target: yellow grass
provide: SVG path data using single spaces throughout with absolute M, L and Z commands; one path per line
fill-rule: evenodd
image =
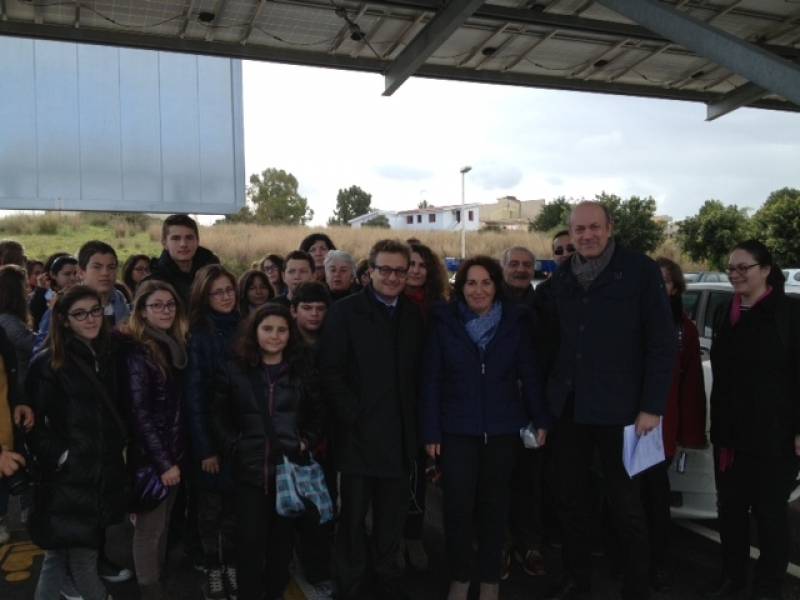
M 201 243 L 219 255 L 224 264 L 237 273 L 241 273 L 267 254 L 273 253 L 283 255 L 297 248 L 304 237 L 315 231 L 321 231 L 330 236 L 338 248 L 350 252 L 357 260 L 367 256 L 369 249 L 377 240 L 388 237 L 404 240 L 414 236 L 442 256 L 460 256 L 460 232 L 437 232 L 372 228 L 354 229 L 345 227 L 311 228 L 295 226 L 228 225 L 201 227 Z M 68 214 L 47 213 L 35 215 L 16 215 L 0 220 L 0 239 L 16 239 L 24 245 L 30 257 L 42 259 L 56 251 L 76 252 L 79 246 L 90 239 L 104 240 L 114 246 L 122 262 L 131 254 L 142 253 L 157 256 L 160 252 L 161 221 L 153 218 L 150 223 L 130 223 L 117 216 L 107 217 L 98 213 Z M 467 232 L 467 255 L 486 254 L 499 258 L 505 248 L 516 245 L 527 247 L 539 258 L 552 258 L 549 234 L 521 231 Z M 669 240 L 653 253 L 653 257 L 664 255 L 680 263 L 686 271 L 702 270 L 703 265 L 694 263 L 684 256 L 675 241 Z
M 316 228 L 245 225 L 218 225 L 201 229 L 201 243 L 218 254 L 225 263 L 237 270 L 270 253 L 283 255 L 297 248 L 304 237 L 315 231 L 325 232 L 332 239 L 337 248 L 351 253 L 356 260 L 366 257 L 370 248 L 377 240 L 389 237 L 404 240 L 414 236 L 443 257 L 460 255 L 460 232 L 436 232 L 382 229 L 376 228 L 353 229 L 345 227 Z M 509 246 L 519 245 L 528 247 L 538 256 L 550 258 L 549 236 L 539 233 L 517 232 L 467 232 L 467 254 L 486 254 L 497 257 Z

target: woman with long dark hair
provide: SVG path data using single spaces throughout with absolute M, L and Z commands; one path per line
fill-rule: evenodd
M 186 372 L 186 405 L 196 487 L 198 527 L 206 571 L 205 596 L 219 597 L 226 592 L 233 594 L 237 588 L 234 560 L 235 511 L 232 502 L 232 476 L 229 461 L 220 461 L 220 451 L 210 434 L 211 418 L 210 409 L 215 373 L 231 356 L 233 340 L 240 321 L 237 293 L 237 283 L 234 275 L 219 264 L 211 264 L 197 271 L 190 293 L 188 364 Z
M 649 528 L 651 559 L 650 585 L 656 590 L 664 590 L 670 585 L 671 577 L 666 564 L 670 523 L 670 492 L 668 470 L 679 446 L 686 448 L 703 448 L 706 442 L 706 400 L 703 382 L 699 335 L 696 327 L 683 309 L 682 296 L 687 289 L 681 266 L 668 258 L 662 257 L 656 260 L 668 295 L 679 349 L 674 368 L 671 388 L 662 422 L 662 432 L 666 460 L 641 473 L 640 480 L 641 494 Z
M 498 599 L 505 532 L 508 521 L 511 477 L 520 430 L 532 421 L 539 445 L 544 444 L 549 418 L 541 395 L 528 315 L 512 303 L 504 301 L 502 268 L 495 259 L 479 255 L 463 262 L 456 276 L 454 298 L 448 305 L 435 306 L 431 314 L 430 332 L 422 366 L 422 429 L 428 455 L 434 459 L 440 457 L 444 495 L 443 514 L 451 580 L 448 600 L 466 600 L 471 579 L 480 581 L 480 600 Z M 475 524 L 477 528 L 478 550 L 474 568 L 472 559 Z
M 269 254 L 262 259 L 260 263 L 260 268 L 267 276 L 273 291 L 273 298 L 285 295 L 287 287 L 283 280 L 284 260 L 282 256 L 275 254 Z
M 34 503 L 28 526 L 32 541 L 46 551 L 34 598 L 38 600 L 49 600 L 60 597 L 60 591 L 71 576 L 77 590 L 85 600 L 106 600 L 109 596 L 98 573 L 98 555 L 106 527 L 121 520 L 127 505 L 127 480 L 123 454 L 128 430 L 114 402 L 119 395 L 114 358 L 104 320 L 100 295 L 89 287 L 77 285 L 64 292 L 54 303 L 47 348 L 33 358 L 26 389 L 36 412 L 36 423 L 29 436 L 30 448 L 36 460 L 40 480 L 34 490 Z
M 135 296 L 139 284 L 151 274 L 151 257 L 144 254 L 136 254 L 130 256 L 125 262 L 122 271 L 122 281 L 127 287 L 131 294 Z
M 242 274 L 238 282 L 239 311 L 242 319 L 246 318 L 252 311 L 267 303 L 275 297 L 269 278 L 263 271 L 256 269 L 251 269 Z
M 288 309 L 280 305 L 266 304 L 254 312 L 246 322 L 237 343 L 235 359 L 227 361 L 220 373 L 215 390 L 213 429 L 225 459 L 235 463 L 238 528 L 237 546 L 238 558 L 239 596 L 243 600 L 281 597 L 289 580 L 289 565 L 293 550 L 294 529 L 292 521 L 277 514 L 275 470 L 285 457 L 295 464 L 305 463 L 323 428 L 323 415 L 314 368 L 309 361 Z
M 446 302 L 449 297 L 449 284 L 447 280 L 445 267 L 441 259 L 435 255 L 429 247 L 420 243 L 410 243 L 411 256 L 404 294 L 410 300 L 419 306 L 426 323 L 433 306 Z M 409 563 L 415 570 L 426 570 L 428 566 L 428 556 L 423 544 L 423 530 L 425 517 L 427 480 L 426 475 L 426 466 L 432 461 L 422 445 L 412 468 L 409 510 L 404 527 L 405 551 Z
M 181 411 L 183 396 L 183 372 L 187 363 L 185 340 L 187 327 L 180 300 L 172 286 L 165 282 L 154 280 L 144 282 L 139 286 L 127 328 L 134 343 L 126 354 L 127 381 L 130 394 L 130 419 L 133 438 L 128 451 L 128 466 L 133 476 L 132 511 L 135 515 L 133 543 L 133 556 L 142 600 L 159 600 L 164 597 L 160 581 L 162 567 L 166 559 L 166 545 L 171 513 L 182 474 L 181 467 L 185 445 Z
M 750 512 L 754 517 L 758 532 L 760 554 L 756 566 L 753 587 L 753 598 L 779 598 L 789 558 L 790 532 L 787 509 L 788 498 L 795 485 L 800 453 L 800 424 L 797 395 L 800 388 L 800 302 L 785 295 L 783 274 L 765 245 L 754 239 L 736 245 L 730 255 L 727 268 L 734 293 L 732 302 L 722 306 L 715 317 L 711 358 L 713 381 L 711 400 L 711 440 L 714 445 L 717 470 L 717 484 L 723 570 L 721 579 L 708 597 L 721 598 L 741 593 L 746 585 L 749 559 Z

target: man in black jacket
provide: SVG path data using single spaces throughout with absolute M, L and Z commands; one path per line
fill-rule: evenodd
M 210 264 L 219 264 L 220 260 L 213 252 L 199 245 L 199 231 L 196 221 L 185 214 L 175 214 L 166 218 L 162 226 L 162 245 L 164 249 L 158 259 L 152 261 L 151 274 L 148 279 L 165 281 L 173 286 L 183 302 L 184 308 L 188 310 L 190 292 L 194 277 L 199 269 Z
M 649 557 L 646 523 L 636 479 L 629 478 L 622 462 L 623 427 L 634 424 L 638 435 L 647 435 L 660 424 L 670 387 L 676 342 L 667 296 L 657 264 L 642 254 L 631 252 L 614 244 L 612 220 L 606 208 L 598 202 L 582 202 L 573 209 L 570 219 L 570 236 L 578 252 L 552 275 L 552 308 L 558 319 L 559 345 L 548 379 L 547 394 L 550 411 L 559 421 L 549 437 L 558 478 L 558 505 L 564 536 L 565 579 L 549 597 L 558 600 L 589 597 L 591 564 L 586 531 L 590 531 L 589 471 L 595 455 L 599 457 L 624 563 L 623 599 L 643 599 L 649 595 Z
M 410 259 L 409 246 L 394 240 L 383 240 L 374 245 L 369 256 L 371 284 L 365 289 L 334 304 L 328 314 L 320 343 L 319 357 L 323 388 L 333 414 L 334 450 L 337 467 L 341 474 L 341 512 L 336 541 L 337 574 L 342 598 L 403 598 L 398 582 L 401 575 L 397 559 L 409 494 L 408 474 L 417 449 L 416 407 L 418 388 L 418 363 L 423 341 L 422 319 L 417 307 L 403 296 Z M 367 568 L 368 563 L 365 519 L 370 505 L 373 512 L 372 548 L 376 587 L 369 590 Z

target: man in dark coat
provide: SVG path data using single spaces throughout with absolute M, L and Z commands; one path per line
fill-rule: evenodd
M 646 435 L 659 425 L 669 392 L 676 349 L 676 342 L 668 300 L 658 265 L 642 254 L 631 252 L 615 244 L 612 236 L 613 224 L 606 208 L 598 202 L 581 202 L 571 211 L 570 234 L 578 252 L 555 272 L 552 285 L 553 309 L 558 318 L 559 344 L 547 385 L 547 400 L 557 423 L 549 437 L 558 478 L 558 504 L 564 535 L 565 580 L 548 597 L 558 599 L 589 597 L 591 564 L 586 531 L 590 530 L 589 473 L 595 454 L 599 457 L 610 505 L 623 554 L 623 599 L 643 599 L 649 595 L 649 558 L 647 530 L 637 479 L 628 477 L 622 461 L 623 427 L 634 424 L 638 435 Z
M 334 450 L 337 467 L 341 474 L 341 512 L 336 541 L 336 562 L 342 598 L 403 598 L 398 584 L 400 573 L 397 557 L 408 503 L 410 466 L 418 449 L 416 414 L 418 387 L 418 363 L 423 341 L 423 323 L 418 308 L 403 295 L 410 259 L 409 247 L 396 240 L 384 240 L 375 244 L 369 253 L 371 284 L 360 292 L 341 300 L 330 308 L 320 343 L 319 358 L 324 393 L 331 404 L 330 409 L 334 416 Z M 376 577 L 376 590 L 367 589 L 367 544 L 365 520 L 370 505 L 373 509 L 372 562 Z
M 151 274 L 148 279 L 165 281 L 173 286 L 183 302 L 184 306 L 188 311 L 190 291 L 195 275 L 199 269 L 210 264 L 219 264 L 220 260 L 213 252 L 199 245 L 199 231 L 196 221 L 187 215 L 183 214 L 175 214 L 166 218 L 162 226 L 162 245 L 164 249 L 159 257 L 152 261 Z

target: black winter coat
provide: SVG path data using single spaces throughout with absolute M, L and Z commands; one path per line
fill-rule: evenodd
M 318 354 L 324 398 L 330 401 L 333 418 L 333 446 L 337 468 L 345 473 L 376 477 L 400 477 L 406 474 L 417 452 L 418 434 L 417 410 L 420 372 L 420 358 L 423 345 L 423 321 L 418 307 L 401 294 L 392 319 L 369 287 L 333 304 L 329 310 L 319 344 Z
M 715 319 L 714 337 L 711 352 L 713 383 L 711 398 L 711 441 L 715 446 L 730 448 L 758 457 L 789 458 L 794 457 L 794 436 L 800 433 L 800 301 L 772 291 L 769 296 L 741 315 L 739 322 L 734 327 L 730 320 L 730 303 L 720 307 Z
M 50 350 L 37 354 L 32 361 L 27 382 L 27 393 L 36 413 L 36 424 L 29 436 L 30 448 L 35 458 L 37 470 L 33 509 L 28 525 L 32 541 L 42 548 L 86 547 L 99 548 L 106 527 L 121 520 L 126 510 L 128 492 L 126 469 L 123 456 L 127 435 L 124 423 L 114 403 L 118 396 L 115 362 L 111 352 L 105 352 L 95 357 L 87 345 L 73 337 L 67 341 L 67 363 L 57 371 L 52 369 Z M 60 466 L 58 459 L 68 450 L 67 460 Z M 83 363 L 90 373 L 79 367 L 79 362 Z
M 597 425 L 631 425 L 640 411 L 663 416 L 670 388 L 677 349 L 673 319 L 660 271 L 655 262 L 642 254 L 629 251 L 618 245 L 609 263 L 586 290 L 579 285 L 567 261 L 552 276 L 552 307 L 559 323 L 559 343 L 547 384 L 547 395 L 551 414 L 559 418 L 570 398 L 574 398 L 574 416 L 577 423 Z
M 172 285 L 184 304 L 184 308 L 188 311 L 191 286 L 198 270 L 210 264 L 219 264 L 220 260 L 213 252 L 203 247 L 199 246 L 192 262 L 192 266 L 189 272 L 182 271 L 170 256 L 167 251 L 163 250 L 160 256 L 151 263 L 151 274 L 147 279 L 164 281 Z
M 235 360 L 229 360 L 217 373 L 212 410 L 211 429 L 224 458 L 232 462 L 236 481 L 273 491 L 274 468 L 285 457 L 298 464 L 304 461 L 307 454 L 300 449 L 301 439 L 309 449 L 314 447 L 322 434 L 325 420 L 324 408 L 320 400 L 315 372 L 305 363 L 286 368 L 275 380 L 271 380 L 264 365 L 246 366 Z M 265 465 L 270 476 L 265 479 Z
M 128 402 L 132 438 L 128 454 L 128 464 L 132 471 L 152 464 L 161 475 L 171 467 L 182 463 L 185 447 L 185 439 L 181 407 L 183 400 L 183 372 L 174 368 L 162 369 L 147 347 L 131 340 L 125 347 L 125 389 L 129 395 Z M 169 356 L 169 350 L 163 347 L 164 356 Z

